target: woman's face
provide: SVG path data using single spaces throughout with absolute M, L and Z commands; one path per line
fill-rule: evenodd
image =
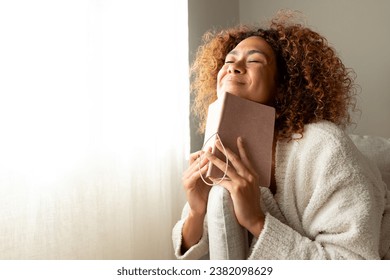
M 222 92 L 228 92 L 234 95 L 267 105 L 272 105 L 276 89 L 277 70 L 275 53 L 265 40 L 257 36 L 253 36 L 243 40 L 226 56 L 225 63 L 220 70 L 217 77 L 217 93 L 219 97 Z

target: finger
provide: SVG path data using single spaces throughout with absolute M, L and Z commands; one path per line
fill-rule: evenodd
M 223 147 L 220 141 L 216 141 L 216 145 L 219 150 L 223 153 L 227 152 L 226 153 L 226 154 L 229 160 L 232 164 L 232 165 L 238 173 L 242 176 L 249 172 L 248 171 L 248 170 L 241 160 L 239 156 L 237 155 L 232 151 L 229 148 Z
M 190 166 L 195 160 L 196 162 L 197 158 L 202 157 L 202 156 L 206 151 L 202 150 L 198 150 L 200 151 L 195 152 L 191 154 L 190 155 L 189 160 Z M 212 150 L 212 148 L 211 147 L 207 147 L 209 148 L 206 150 L 211 152 Z
M 208 152 L 205 155 L 215 166 L 223 172 L 226 172 L 226 174 L 229 178 L 233 180 L 235 179 L 239 179 L 239 176 L 235 170 L 235 169 L 228 165 L 227 164 L 225 161 L 223 161 L 213 154 L 212 154 Z
M 231 180 L 227 178 L 223 179 L 223 180 L 212 177 L 208 177 L 213 183 L 214 184 L 219 184 L 217 185 L 224 187 L 231 195 L 232 193 L 232 182 Z
M 246 152 L 245 145 L 243 140 L 242 137 L 238 137 L 237 140 L 237 145 L 239 153 L 239 155 L 242 161 L 247 168 L 253 173 L 255 172 L 254 168 Z
M 198 173 L 203 167 L 208 165 L 209 161 L 209 159 L 205 156 L 200 156 L 195 160 L 185 172 L 184 176 L 182 177 L 186 178 L 191 177 L 193 173 Z
M 205 156 L 205 152 L 204 151 L 201 151 L 194 153 L 194 157 L 196 153 L 198 156 L 187 169 L 184 173 L 183 175 L 183 179 L 186 179 L 193 176 L 191 175 L 196 172 L 199 172 L 204 166 L 208 165 L 209 161 L 209 159 Z M 211 147 L 208 149 L 210 153 L 211 151 Z
M 201 150 L 196 152 L 195 152 L 191 154 L 190 153 L 189 162 L 190 165 L 205 152 Z
M 204 176 L 206 173 L 208 169 L 209 165 L 207 163 L 206 165 L 202 167 L 194 172 L 193 172 L 189 178 L 191 181 L 195 181 L 199 179 L 201 176 L 202 175 Z
M 209 164 L 206 163 L 206 164 L 196 169 L 188 170 L 185 172 L 183 174 L 182 180 L 185 186 L 189 185 L 193 185 L 201 176 L 201 174 L 204 176 L 208 170 Z

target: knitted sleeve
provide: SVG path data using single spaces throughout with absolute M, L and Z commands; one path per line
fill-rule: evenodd
M 266 214 L 265 225 L 259 237 L 254 242 L 249 259 L 379 259 L 379 245 L 381 221 L 385 202 L 384 196 L 385 186 L 376 170 L 367 163 L 346 135 L 335 127 L 326 123 L 305 128 L 304 138 L 281 147 L 279 158 L 279 168 L 277 181 L 278 189 L 276 200 L 286 220 L 284 223 L 270 214 Z

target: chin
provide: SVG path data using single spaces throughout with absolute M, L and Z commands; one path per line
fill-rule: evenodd
M 242 93 L 239 93 L 241 92 L 235 89 L 221 89 L 223 90 L 219 90 L 217 93 L 218 98 L 221 94 L 221 93 L 225 93 L 226 92 L 239 97 L 242 97 Z

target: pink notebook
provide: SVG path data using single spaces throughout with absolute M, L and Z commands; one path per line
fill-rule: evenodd
M 247 154 L 255 169 L 259 176 L 260 186 L 269 187 L 271 180 L 272 156 L 272 148 L 274 132 L 275 114 L 275 108 L 238 97 L 229 93 L 225 93 L 209 106 L 206 127 L 203 150 L 207 150 L 211 145 L 213 154 L 218 156 L 221 160 L 225 161 L 226 157 L 215 147 L 216 133 L 218 133 L 223 145 L 239 155 L 237 144 L 237 139 L 240 135 L 243 139 Z M 225 173 L 210 163 L 209 169 L 205 177 L 222 178 Z

